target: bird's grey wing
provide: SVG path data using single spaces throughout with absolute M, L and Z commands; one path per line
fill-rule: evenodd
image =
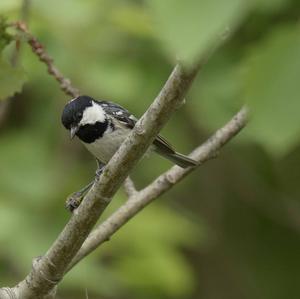
M 129 128 L 132 129 L 135 125 L 138 119 L 133 115 L 126 109 L 119 105 L 111 102 L 105 101 L 100 101 L 101 107 L 103 107 L 104 111 L 118 120 Z M 170 143 L 165 139 L 161 136 L 159 134 L 154 141 L 153 143 L 156 147 L 158 151 L 167 154 L 173 154 L 176 152 L 175 151 Z
M 100 101 L 97 103 L 99 103 L 106 113 L 114 117 L 115 118 L 127 127 L 131 129 L 134 127 L 137 121 L 137 118 L 133 115 L 126 109 L 121 106 L 111 102 L 105 101 Z

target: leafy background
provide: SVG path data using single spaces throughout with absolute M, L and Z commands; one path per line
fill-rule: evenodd
M 187 153 L 228 120 L 246 102 L 251 108 L 251 121 L 248 127 L 223 150 L 219 158 L 206 164 L 132 220 L 106 244 L 85 260 L 66 276 L 59 289 L 59 298 L 94 298 L 283 298 L 299 298 L 300 288 L 300 204 L 299 200 L 300 118 L 300 33 L 299 20 L 300 2 L 296 0 L 229 0 L 225 1 L 209 0 L 164 1 L 118 0 L 39 1 L 1 0 L 0 14 L 10 21 L 20 19 L 23 3 L 29 3 L 28 22 L 31 30 L 47 48 L 57 65 L 83 93 L 99 98 L 115 100 L 140 116 L 161 88 L 178 58 L 189 64 L 227 35 L 227 40 L 213 55 L 194 84 L 187 97 L 187 103 L 170 121 L 162 133 L 182 152 Z M 57 84 L 25 44 L 21 44 L 21 55 L 16 60 L 14 43 L 10 43 L 1 23 L 0 28 L 0 254 L 0 285 L 13 285 L 29 272 L 31 259 L 44 253 L 70 217 L 64 206 L 65 197 L 86 183 L 94 174 L 95 162 L 78 141 L 70 142 L 67 133 L 60 124 L 61 111 L 68 98 L 60 91 Z M 140 161 L 132 176 L 141 188 L 171 165 L 167 162 L 155 156 Z M 121 190 L 107 211 L 106 216 L 126 200 Z

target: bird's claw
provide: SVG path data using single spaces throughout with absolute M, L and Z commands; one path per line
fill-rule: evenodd
M 102 173 L 103 173 L 104 169 L 104 167 L 100 167 L 96 170 L 95 177 L 98 181 L 99 180 Z
M 84 196 L 82 192 L 75 192 L 68 196 L 67 200 L 66 201 L 66 205 L 65 203 L 66 209 L 67 209 L 71 212 L 78 208 L 81 203 Z
M 86 186 L 79 191 L 75 192 L 68 196 L 68 197 L 65 204 L 66 208 L 71 212 L 78 208 L 82 201 L 85 195 L 90 189 L 96 180 L 99 180 L 100 177 L 103 172 L 104 168 L 104 165 L 100 164 L 100 162 L 98 162 L 98 168 L 96 171 L 96 175 L 95 179 Z

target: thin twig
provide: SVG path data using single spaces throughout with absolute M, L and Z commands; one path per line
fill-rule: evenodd
M 145 188 L 134 195 L 122 206 L 106 220 L 95 229 L 88 237 L 71 263 L 68 269 L 69 270 L 74 267 L 77 263 L 103 243 L 108 240 L 117 231 L 132 218 L 146 206 L 179 182 L 188 174 L 197 168 L 188 168 L 184 169 L 174 166 L 168 171 L 161 175 Z M 248 116 L 247 110 L 244 106 L 224 127 L 220 129 L 203 144 L 193 151 L 190 156 L 191 157 L 199 162 L 199 165 L 201 165 L 210 159 L 215 157 L 217 151 L 223 147 L 228 142 L 246 125 Z
M 70 79 L 66 78 L 53 63 L 53 60 L 47 52 L 45 48 L 37 39 L 28 29 L 25 23 L 21 21 L 13 23 L 13 26 L 24 34 L 28 43 L 31 47 L 34 54 L 37 55 L 41 62 L 43 62 L 47 67 L 48 73 L 55 78 L 63 92 L 72 97 L 76 97 L 80 94 L 78 89 L 72 86 Z

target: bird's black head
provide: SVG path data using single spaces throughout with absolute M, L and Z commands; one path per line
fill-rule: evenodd
M 80 122 L 82 118 L 84 112 L 87 107 L 91 107 L 93 104 L 93 100 L 91 97 L 85 96 L 80 96 L 74 99 L 73 99 L 66 104 L 63 110 L 61 120 L 66 129 L 70 130 L 72 127 L 77 126 Z
M 102 136 L 108 125 L 108 122 L 104 111 L 99 102 L 88 96 L 80 96 L 68 102 L 64 108 L 61 119 L 63 125 L 67 129 L 71 131 L 71 139 L 76 135 L 83 141 L 89 143 L 93 142 L 98 138 Z

